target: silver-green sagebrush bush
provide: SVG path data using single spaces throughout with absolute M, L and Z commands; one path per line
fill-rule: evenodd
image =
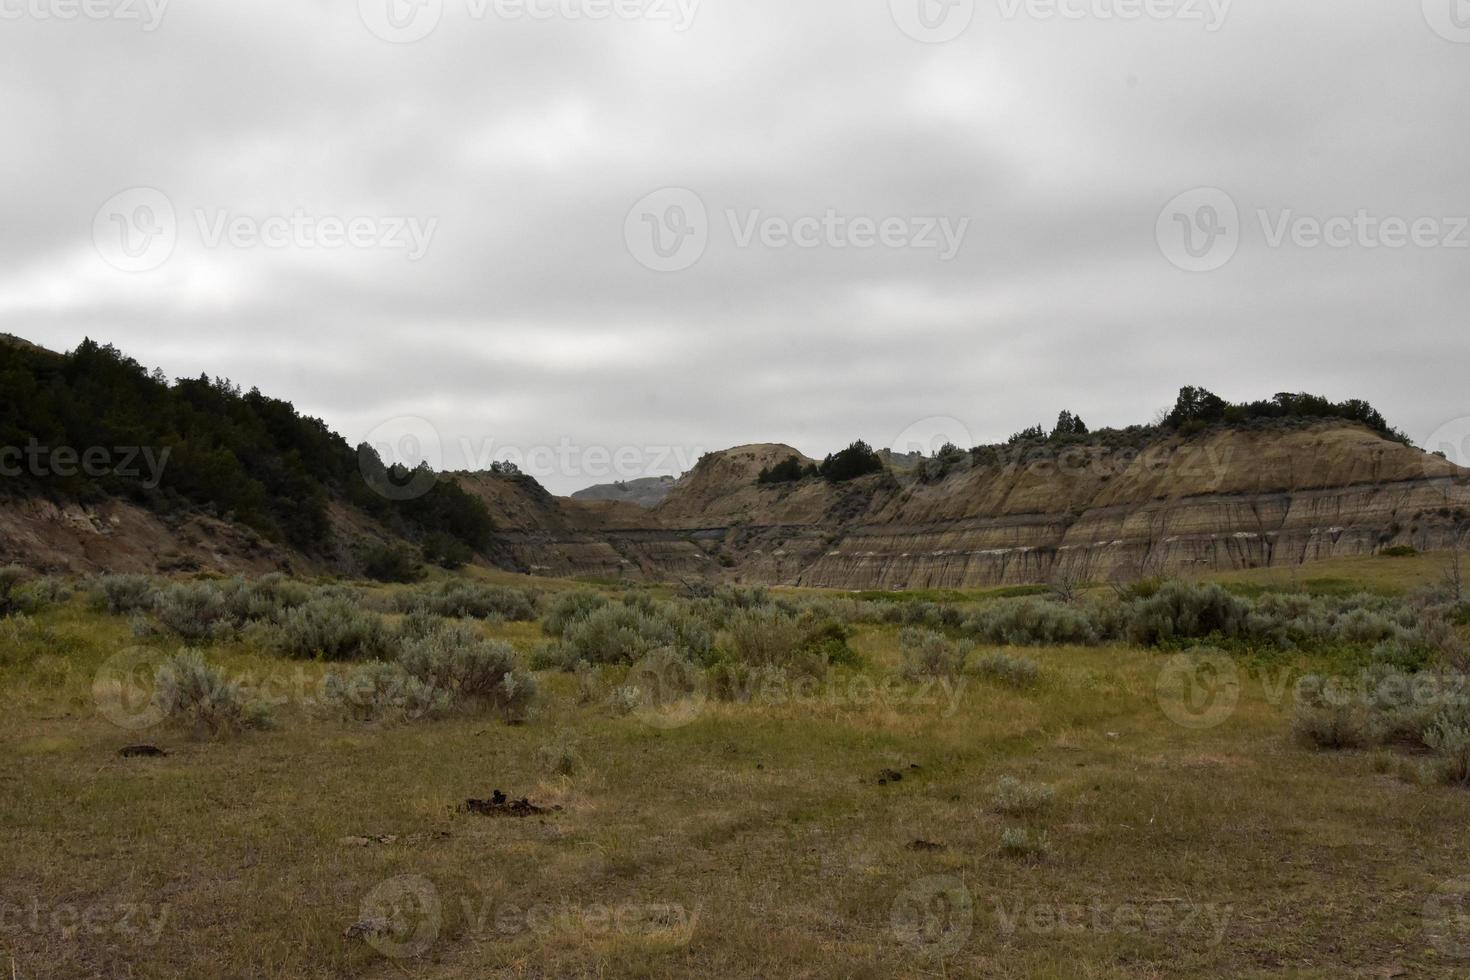
M 563 636 L 569 626 L 578 621 L 607 606 L 609 601 L 606 597 L 599 593 L 588 590 L 573 590 L 559 595 L 550 602 L 542 623 L 543 632 L 550 636 L 558 637 Z
M 277 573 L 272 573 L 253 580 L 234 578 L 223 584 L 221 590 L 228 616 L 237 627 L 251 623 L 280 623 L 288 612 L 306 604 L 313 597 L 311 588 Z
M 170 721 L 191 730 L 197 736 L 219 738 L 228 737 L 247 730 L 272 727 L 272 716 L 268 706 L 249 697 L 239 684 L 228 679 L 222 671 L 206 662 L 198 652 L 185 650 L 172 657 L 158 669 L 155 695 L 156 703 Z
M 1040 675 L 1040 665 L 1033 660 L 1009 655 L 1001 652 L 994 652 L 979 658 L 975 664 L 975 672 L 982 677 L 1015 688 L 1025 688 L 1036 684 Z
M 983 642 L 1016 646 L 1062 645 L 1094 645 L 1101 641 L 1100 633 L 1087 611 L 1055 602 L 1028 599 L 998 602 L 977 612 L 965 625 L 967 631 Z
M 964 670 L 968 659 L 974 648 L 972 643 L 953 640 L 933 630 L 911 627 L 905 627 L 900 634 L 900 650 L 902 658 L 901 674 L 908 680 L 942 677 L 957 678 Z
M 131 574 L 102 575 L 93 582 L 93 589 L 101 606 L 111 615 L 122 615 L 134 612 L 152 610 L 157 591 L 153 580 L 146 576 Z
M 394 648 L 394 637 L 380 616 L 363 610 L 349 601 L 338 598 L 317 598 L 286 612 L 271 640 L 278 652 L 291 657 L 346 661 L 364 661 L 387 658 Z
M 158 594 L 155 603 L 155 613 L 160 623 L 171 632 L 189 642 L 213 641 L 225 638 L 232 632 L 234 627 L 222 593 L 211 583 L 186 583 L 168 586 Z
M 537 695 L 537 682 L 534 676 L 520 667 L 516 651 L 507 643 L 482 639 L 453 630 L 443 630 L 406 644 L 396 661 L 408 674 L 431 688 L 445 692 L 453 705 L 488 707 L 502 712 L 512 719 L 522 719 Z
M 704 624 L 674 605 L 650 602 L 610 604 L 570 623 L 562 636 L 561 657 L 564 668 L 570 669 L 582 661 L 592 664 L 633 664 L 655 649 L 672 648 L 685 658 L 698 661 L 706 659 L 711 651 L 711 637 Z
M 1034 830 L 1027 828 L 1009 828 L 1003 831 L 1001 839 L 1001 852 L 1007 856 L 1025 860 L 1038 861 L 1050 857 L 1051 849 L 1049 834 L 1044 830 Z
M 537 760 L 542 770 L 552 775 L 570 777 L 583 768 L 584 763 L 580 750 L 579 741 L 575 733 L 567 728 L 558 731 L 554 738 L 540 747 L 537 753 Z
M 1055 788 L 1041 783 L 1024 782 L 1006 775 L 997 781 L 992 794 L 992 808 L 997 812 L 1008 815 L 1025 815 L 1037 813 L 1049 807 L 1055 799 Z
M 421 609 L 449 618 L 472 618 L 486 620 L 531 621 L 536 618 L 537 594 L 525 590 L 479 583 L 464 579 L 451 579 L 433 586 L 403 592 L 396 599 L 399 610 L 405 612 Z
M 1441 708 L 1423 735 L 1424 744 L 1434 752 L 1436 757 L 1432 765 L 1434 776 L 1442 783 L 1470 788 L 1470 702 L 1461 695 Z

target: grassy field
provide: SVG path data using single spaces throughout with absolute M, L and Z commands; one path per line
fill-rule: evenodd
M 859 625 L 850 641 L 861 665 L 836 669 L 820 684 L 733 704 L 695 698 L 670 710 L 620 714 L 607 705 L 621 669 L 590 677 L 542 670 L 539 704 L 524 725 L 474 715 L 384 728 L 329 719 L 311 710 L 326 664 L 280 660 L 246 637 L 204 647 L 210 662 L 277 695 L 277 728 L 223 741 L 197 739 L 167 724 L 122 728 L 100 713 L 93 682 L 108 659 L 137 645 L 125 619 L 101 614 L 81 594 L 29 617 L 0 622 L 1 746 L 0 972 L 19 977 L 1199 977 L 1470 976 L 1470 925 L 1460 903 L 1470 869 L 1470 792 L 1403 776 L 1405 760 L 1379 751 L 1318 753 L 1292 740 L 1290 680 L 1316 664 L 1303 656 L 1236 657 L 1231 694 L 1179 699 L 1170 685 L 1171 654 L 1120 646 L 1020 649 L 1042 666 L 1038 683 L 1020 690 L 969 673 L 948 684 L 900 680 L 897 626 Z M 1339 579 L 1389 591 L 1427 582 L 1435 568 L 1429 559 L 1380 559 L 1301 570 L 1299 583 L 1259 573 L 1228 577 L 1234 584 L 1286 588 Z M 465 813 L 461 805 L 500 790 L 548 809 L 524 818 Z M 545 639 L 534 622 L 479 625 L 528 654 Z M 1051 799 L 996 800 L 1003 777 L 1052 788 Z M 164 758 L 120 758 L 118 749 L 140 742 L 163 748 Z M 392 933 L 353 927 L 388 915 Z

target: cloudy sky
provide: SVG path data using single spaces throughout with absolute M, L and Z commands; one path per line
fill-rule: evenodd
M 817 456 L 861 437 L 880 447 L 944 437 L 988 443 L 1070 407 L 1095 426 L 1147 421 L 1185 383 L 1244 400 L 1287 389 L 1369 399 L 1418 441 L 1469 435 L 1470 131 L 1470 4 L 1460 0 L 969 0 L 0 0 L 1 329 L 64 350 L 90 334 L 176 376 L 210 372 L 288 399 L 353 440 L 414 438 L 449 468 L 517 454 L 557 493 L 646 471 L 678 473 L 704 449 L 781 440 Z

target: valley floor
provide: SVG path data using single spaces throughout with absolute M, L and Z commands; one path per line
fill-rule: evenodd
M 862 666 L 839 668 L 818 688 L 767 693 L 748 705 L 695 700 L 672 712 L 617 714 L 607 702 L 621 678 L 540 671 L 541 703 L 524 725 L 476 716 L 382 728 L 319 718 L 305 708 L 324 665 L 281 661 L 240 640 L 208 647 L 209 660 L 281 693 L 279 727 L 226 741 L 197 740 L 171 727 L 120 728 L 100 713 L 93 680 L 108 658 L 135 643 L 125 619 L 93 612 L 81 596 L 0 627 L 0 853 L 0 972 L 19 977 L 1057 977 L 1470 976 L 1470 923 L 1460 910 L 1470 888 L 1470 792 L 1403 778 L 1383 752 L 1317 753 L 1291 739 L 1291 680 L 1311 665 L 1291 658 L 1239 660 L 1239 701 L 1230 709 L 1160 695 L 1168 654 L 1125 646 L 1018 650 L 1041 665 L 1040 682 L 1024 690 L 965 675 L 952 686 L 898 681 L 898 627 L 861 625 L 850 642 Z M 995 802 L 1002 777 L 1054 787 L 1055 799 L 1026 813 Z M 532 817 L 485 816 L 461 808 L 498 790 L 549 809 Z M 544 639 L 534 622 L 480 626 L 527 653 Z M 120 758 L 118 749 L 142 741 L 167 750 L 162 758 Z M 373 930 L 376 915 L 393 920 L 391 936 Z

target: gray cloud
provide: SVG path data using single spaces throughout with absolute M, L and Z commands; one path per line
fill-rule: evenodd
M 37 19 L 66 0 L 0 0 L 0 47 L 1 217 L 0 328 L 63 349 L 91 334 L 175 375 L 222 374 L 288 399 L 357 440 L 399 415 L 428 418 L 443 437 L 445 465 L 463 466 L 485 447 L 645 447 L 644 464 L 671 473 L 700 449 L 779 439 L 818 456 L 859 436 L 883 445 L 924 417 L 952 416 L 983 442 L 1073 408 L 1095 425 L 1145 421 L 1186 382 L 1245 399 L 1289 388 L 1369 399 L 1417 439 L 1470 412 L 1463 385 L 1470 248 L 1271 247 L 1256 212 L 1442 219 L 1470 213 L 1463 93 L 1470 78 L 1470 46 L 1441 37 L 1418 4 L 1346 5 L 1317 0 L 1233 4 L 1218 31 L 1189 20 L 1101 20 L 1106 0 L 1068 0 L 1083 19 L 1006 16 L 1011 0 L 981 0 L 971 27 L 952 42 L 926 45 L 904 35 L 884 1 L 704 0 L 687 32 L 658 21 L 474 18 L 470 0 L 445 0 L 439 27 L 417 44 L 390 44 L 372 35 L 354 3 L 174 1 L 151 33 L 134 22 Z M 951 262 L 924 248 L 740 248 L 725 216 L 822 217 L 829 209 L 846 218 L 969 218 L 962 249 Z M 207 247 L 195 213 L 438 220 L 422 260 L 393 248 Z M 94 217 L 113 195 L 139 185 L 163 190 L 178 216 L 178 244 L 165 264 L 133 274 L 110 267 L 94 245 Z M 624 223 L 635 201 L 668 186 L 694 190 L 709 215 L 709 244 L 695 265 L 663 274 L 641 266 L 625 241 Z M 1216 272 L 1188 273 L 1171 264 L 1155 235 L 1156 218 L 1178 193 L 1220 187 L 1240 209 L 1239 251 Z M 585 466 L 538 474 L 557 493 L 598 481 Z

